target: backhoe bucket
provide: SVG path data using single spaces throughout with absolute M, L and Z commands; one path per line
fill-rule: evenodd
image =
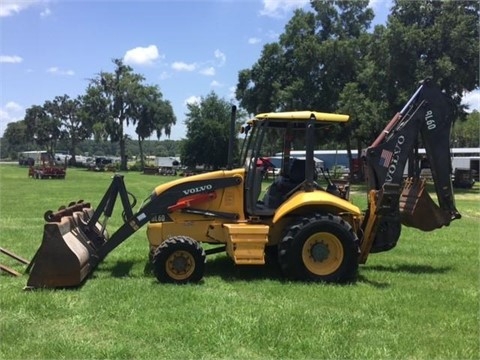
M 30 273 L 26 288 L 55 288 L 72 287 L 80 285 L 96 266 L 99 261 L 95 245 L 99 241 L 98 236 L 99 232 L 95 232 L 95 241 L 89 238 L 82 229 L 93 212 L 89 205 L 78 204 L 54 213 L 48 212 L 44 215 L 47 222 L 44 226 L 43 240 L 27 271 Z M 103 241 L 108 240 L 104 237 Z
M 414 179 L 410 178 L 405 181 L 400 198 L 400 211 L 402 223 L 403 225 L 416 228 L 425 231 L 429 231 L 449 225 L 452 219 L 452 218 L 448 212 L 440 208 L 433 200 L 425 189 L 425 179 Z

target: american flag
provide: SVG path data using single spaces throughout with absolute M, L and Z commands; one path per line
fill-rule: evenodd
M 379 164 L 384 167 L 388 167 L 390 163 L 393 153 L 390 151 L 386 150 L 382 150 L 382 152 L 380 158 Z

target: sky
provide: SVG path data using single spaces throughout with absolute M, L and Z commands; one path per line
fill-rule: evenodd
M 0 0 L 0 137 L 9 123 L 23 119 L 27 108 L 66 94 L 71 98 L 84 94 L 90 80 L 103 71 L 113 72 L 115 68 L 112 59 L 120 58 L 145 78 L 145 85 L 158 85 L 164 99 L 171 102 L 177 120 L 169 139 L 178 140 L 186 137 L 185 116 L 187 103 L 198 101 L 213 91 L 220 97 L 235 104 L 234 94 L 239 71 L 251 68 L 260 57 L 264 45 L 276 41 L 296 8 L 311 9 L 308 0 L 65 0 Z M 390 0 L 371 0 L 370 4 L 376 15 L 374 24 L 385 23 L 390 8 Z M 464 99 L 473 108 L 480 108 L 480 92 L 473 92 Z M 129 135 L 134 135 L 133 129 L 128 129 Z

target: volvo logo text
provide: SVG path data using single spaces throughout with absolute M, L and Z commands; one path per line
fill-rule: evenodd
M 393 174 L 396 172 L 398 164 L 399 158 L 399 154 L 400 154 L 402 150 L 402 146 L 405 142 L 405 138 L 402 134 L 397 140 L 397 142 L 394 149 L 392 159 L 390 164 L 388 168 L 388 171 L 386 177 L 386 182 L 390 183 L 393 179 Z
M 208 191 L 213 189 L 213 186 L 210 184 L 206 184 L 208 185 L 204 185 L 188 189 L 182 191 L 186 195 L 190 195 L 202 192 Z

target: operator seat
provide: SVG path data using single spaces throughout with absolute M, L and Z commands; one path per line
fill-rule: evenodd
M 306 160 L 293 158 L 291 162 L 288 174 L 284 175 L 282 174 L 278 176 L 268 189 L 263 199 L 264 205 L 269 208 L 275 209 L 283 203 L 288 193 L 305 180 L 305 176 Z

